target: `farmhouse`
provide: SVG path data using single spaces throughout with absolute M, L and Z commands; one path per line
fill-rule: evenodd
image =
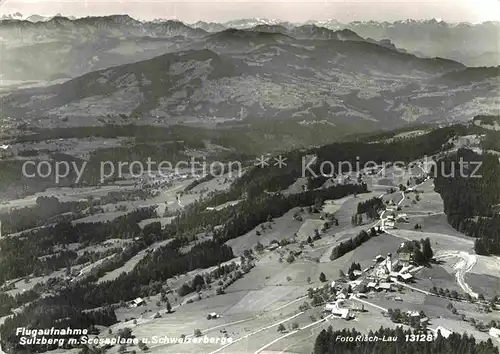
M 440 333 L 442 337 L 447 338 L 453 333 L 453 332 L 441 326 L 438 326 L 436 329 L 436 338 L 438 332 Z
M 331 312 L 332 314 L 336 316 L 344 319 L 348 319 L 351 317 L 351 313 L 349 309 L 347 308 L 340 308 L 337 303 L 327 303 L 325 306 L 325 311 Z
M 211 312 L 213 313 L 209 313 L 207 317 L 207 319 L 216 319 L 221 317 L 220 315 L 215 312 Z
M 394 221 L 390 220 L 388 220 L 384 222 L 384 228 L 389 229 L 393 229 L 395 228 L 395 224 Z
M 334 309 L 338 308 L 337 304 L 335 303 L 327 303 L 325 306 L 325 311 L 332 311 Z
M 348 319 L 352 317 L 351 314 L 350 310 L 346 308 L 340 308 L 336 310 L 334 310 L 333 309 L 332 314 L 339 317 L 343 319 Z
M 135 299 L 131 302 L 131 307 L 138 307 L 146 304 L 145 301 L 141 298 L 139 297 Z
M 493 327 L 491 327 L 488 333 L 489 333 L 490 336 L 500 339 L 500 329 Z
M 403 214 L 399 214 L 398 213 L 396 221 L 397 220 L 399 222 L 409 222 L 409 219 L 407 214 L 401 213 Z
M 405 274 L 399 274 L 398 279 L 405 282 L 409 282 L 413 277 L 412 275 L 408 273 L 403 273 Z

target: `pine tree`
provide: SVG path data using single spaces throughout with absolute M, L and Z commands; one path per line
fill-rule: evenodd
M 429 238 L 426 238 L 422 243 L 422 254 L 425 260 L 428 261 L 432 259 L 434 255 L 433 252 Z

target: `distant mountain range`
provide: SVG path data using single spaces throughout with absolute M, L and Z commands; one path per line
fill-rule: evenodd
M 500 24 L 496 22 L 487 22 L 475 25 L 466 23 L 450 24 L 438 20 L 383 22 L 368 21 L 343 24 L 335 20 L 323 21 L 311 21 L 301 24 L 265 19 L 244 19 L 221 23 L 208 23 L 200 21 L 189 25 L 173 20 L 138 21 L 126 15 L 81 18 L 77 19 L 59 16 L 45 17 L 36 15 L 25 17 L 18 13 L 4 16 L 0 22 L 0 35 L 3 40 L 3 60 L 2 79 L 15 80 L 48 80 L 73 77 L 90 71 L 150 58 L 158 55 L 184 49 L 187 39 L 198 38 L 230 28 L 241 29 L 254 29 L 260 31 L 282 33 L 300 39 L 331 39 L 338 35 L 334 32 L 348 30 L 369 41 L 424 57 L 440 57 L 458 61 L 468 66 L 500 66 Z
M 274 20 L 258 19 L 243 19 L 224 23 L 208 23 L 200 21 L 189 26 L 203 29 L 208 32 L 216 32 L 228 28 L 246 29 L 258 26 L 280 26 L 289 30 L 298 26 L 311 25 L 333 30 L 349 29 L 366 38 L 372 38 L 377 41 L 384 40 L 389 40 L 397 47 L 404 48 L 410 52 L 419 56 L 434 57 L 441 57 L 459 61 L 468 66 L 500 66 L 500 22 L 485 22 L 480 24 L 460 23 L 453 24 L 434 19 L 428 20 L 406 20 L 393 22 L 357 21 L 344 24 L 336 20 L 318 21 L 311 21 L 301 24 L 296 24 Z
M 77 19 L 58 16 L 47 18 L 35 15 L 25 19 L 20 13 L 4 17 L 0 24 L 0 33 L 3 57 L 0 72 L 2 80 L 49 80 L 66 79 L 104 68 L 149 59 L 162 54 L 190 49 L 193 43 L 212 34 L 227 30 L 227 27 L 282 34 L 298 39 L 314 39 L 329 40 L 333 39 L 362 40 L 403 52 L 407 51 L 421 57 L 442 57 L 458 61 L 468 66 L 495 66 L 500 64 L 500 52 L 494 43 L 498 43 L 499 24 L 490 22 L 477 25 L 464 24 L 452 25 L 434 20 L 427 21 L 371 22 L 353 22 L 344 26 L 336 21 L 311 21 L 300 25 L 274 20 L 252 19 L 237 20 L 222 24 L 198 22 L 191 25 L 172 20 L 138 21 L 126 15 L 81 18 Z M 224 53 L 223 45 L 214 51 Z M 240 51 L 242 48 L 231 48 Z
M 61 84 L 6 93 L 2 97 L 3 113 L 43 127 L 91 125 L 138 122 L 160 124 L 185 123 L 202 123 L 216 118 L 220 121 L 287 120 L 325 120 L 332 124 L 371 124 L 389 128 L 410 122 L 425 121 L 465 120 L 479 113 L 486 113 L 499 104 L 499 68 L 467 68 L 462 64 L 451 60 L 422 58 L 365 40 L 350 30 L 333 31 L 309 25 L 289 30 L 289 34 L 272 31 L 276 25 L 266 27 L 269 31 L 231 29 L 194 38 L 197 31 L 178 23 L 169 22 L 155 25 L 170 26 L 188 31 L 192 38 L 182 45 L 174 41 L 182 50 L 160 55 L 153 58 L 88 73 Z M 147 43 L 172 43 L 165 40 L 150 38 Z M 291 36 L 294 32 L 315 39 L 299 39 Z M 79 21 L 70 21 L 73 27 Z

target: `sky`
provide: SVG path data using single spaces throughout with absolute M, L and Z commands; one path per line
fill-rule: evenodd
M 190 23 L 200 20 L 220 22 L 244 18 L 256 17 L 296 22 L 335 19 L 342 22 L 375 20 L 376 21 L 394 21 L 408 19 L 441 19 L 448 22 L 468 22 L 477 23 L 485 21 L 500 21 L 500 0 L 421 0 L 417 1 L 401 0 L 378 1 L 374 0 L 356 0 L 352 1 L 332 0 L 291 0 L 282 0 L 278 1 L 260 0 L 251 1 L 235 0 L 218 1 L 210 0 L 195 1 L 151 0 L 1 0 L 0 14 L 8 14 L 19 12 L 24 15 L 37 14 L 47 16 L 59 13 L 65 16 L 72 15 L 78 17 L 118 14 L 127 14 L 140 20 L 150 20 L 158 18 L 175 19 Z

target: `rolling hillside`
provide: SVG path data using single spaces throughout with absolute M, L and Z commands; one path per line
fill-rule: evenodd
M 458 82 L 451 77 L 462 77 L 463 64 L 443 59 L 425 59 L 365 41 L 321 40 L 299 40 L 285 34 L 242 30 L 225 30 L 191 43 L 186 51 L 169 53 L 146 60 L 93 72 L 54 86 L 17 91 L 3 96 L 3 110 L 13 117 L 36 118 L 35 124 L 45 127 L 91 125 L 106 123 L 127 123 L 140 121 L 159 124 L 256 119 L 289 119 L 304 120 L 325 119 L 332 123 L 346 123 L 377 122 L 389 127 L 419 120 L 426 121 L 462 119 L 461 111 L 464 106 L 475 114 L 485 113 L 498 96 L 498 83 L 495 70 L 488 69 L 481 75 L 470 75 L 470 80 Z

